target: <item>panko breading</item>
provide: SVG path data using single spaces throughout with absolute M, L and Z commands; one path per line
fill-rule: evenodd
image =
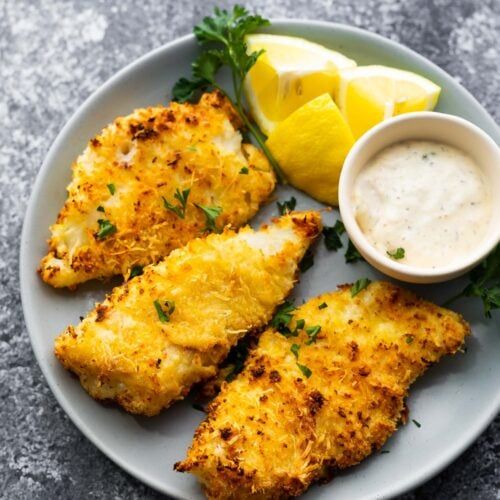
M 118 274 L 127 275 L 133 266 L 154 263 L 202 233 L 206 223 L 204 211 L 196 205 L 222 208 L 222 212 L 215 221 L 219 229 L 227 225 L 237 228 L 244 224 L 253 216 L 275 187 L 275 175 L 262 152 L 250 144 L 242 144 L 239 118 L 228 100 L 215 92 L 203 96 L 198 105 L 171 103 L 169 107 L 154 107 L 137 110 L 128 116 L 117 119 L 92 140 L 73 165 L 73 178 L 68 188 L 68 198 L 51 230 L 48 255 L 41 261 L 39 272 L 44 281 L 56 287 L 72 287 L 89 279 L 109 277 Z M 181 193 L 190 188 L 184 218 L 164 207 L 164 199 L 175 208 L 182 207 L 175 195 L 177 190 Z
M 417 298 L 411 293 L 389 283 L 376 282 L 352 298 L 349 286 L 342 286 L 340 291 L 325 294 L 311 300 L 296 310 L 290 325 L 292 335 L 299 319 L 305 320 L 305 327 L 322 326 L 318 334 L 317 329 L 301 330 L 297 336 L 286 337 L 271 328 L 263 333 L 255 350 L 251 352 L 244 369 L 233 382 L 223 385 L 222 391 L 209 407 L 207 417 L 197 430 L 186 460 L 175 465 L 177 471 L 189 471 L 199 477 L 210 499 L 276 499 L 299 495 L 315 480 L 328 478 L 332 471 L 356 464 L 381 447 L 405 417 L 404 400 L 413 381 L 442 356 L 459 350 L 469 330 L 467 323 L 457 314 Z
M 322 229 L 318 212 L 297 212 L 282 217 L 259 231 L 246 227 L 237 233 L 227 230 L 222 234 L 192 241 L 185 247 L 174 251 L 160 263 L 146 267 L 143 274 L 118 287 L 76 327 L 69 326 L 55 341 L 55 353 L 64 366 L 79 376 L 81 384 L 95 399 L 115 401 L 132 413 L 153 415 L 187 394 L 193 384 L 214 376 L 218 367 L 233 345 L 248 332 L 264 327 L 270 319 L 276 307 L 283 301 L 294 285 L 299 262 L 309 246 Z

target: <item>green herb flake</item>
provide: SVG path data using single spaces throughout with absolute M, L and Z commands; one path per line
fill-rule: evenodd
M 498 244 L 494 250 L 477 266 L 470 272 L 469 277 L 471 283 L 464 288 L 461 292 L 445 302 L 444 306 L 447 306 L 456 300 L 462 297 L 476 297 L 482 299 L 484 316 L 490 319 L 492 318 L 492 310 L 500 308 L 500 244 Z
M 190 192 L 189 188 L 181 191 L 177 187 L 174 197 L 179 203 L 179 205 L 174 205 L 168 201 L 165 197 L 162 197 L 164 204 L 165 209 L 169 210 L 176 214 L 179 218 L 184 219 L 186 211 L 187 203 Z
M 299 356 L 300 347 L 301 346 L 295 343 L 293 344 L 292 344 L 290 349 L 293 354 L 297 360 Z
M 197 207 L 203 211 L 206 219 L 206 225 L 203 232 L 220 232 L 216 225 L 216 220 L 222 212 L 222 208 L 215 206 L 207 206 L 196 204 Z
M 380 454 L 386 454 L 390 453 L 390 450 L 382 450 L 381 449 Z
M 311 268 L 314 264 L 314 256 L 313 251 L 309 248 L 302 259 L 299 264 L 299 268 L 302 274 L 303 273 L 304 273 Z
M 310 378 L 312 374 L 312 371 L 306 366 L 299 363 L 297 363 L 297 366 L 305 377 L 308 378 Z
M 116 191 L 116 188 L 114 184 L 112 183 L 108 184 L 107 183 L 107 187 L 111 195 L 114 195 Z
M 323 229 L 324 242 L 326 247 L 328 251 L 336 251 L 343 246 L 340 236 L 345 232 L 345 228 L 343 222 L 338 219 L 333 227 L 325 226 Z
M 170 321 L 170 317 L 175 310 L 175 302 L 166 300 L 163 307 L 160 302 L 157 298 L 153 303 L 155 308 L 158 315 L 159 320 L 163 323 L 167 323 Z
M 109 220 L 105 219 L 99 219 L 98 221 L 99 229 L 96 234 L 97 239 L 102 240 L 107 237 L 115 233 L 117 230 L 116 226 L 112 224 Z
M 277 310 L 274 316 L 271 321 L 271 326 L 284 336 L 291 336 L 292 333 L 289 327 L 291 321 L 293 316 L 293 313 L 296 309 L 295 305 L 291 302 L 285 301 Z
M 283 175 L 277 163 L 266 144 L 265 137 L 262 133 L 250 120 L 246 114 L 243 103 L 243 84 L 247 74 L 264 50 L 248 53 L 245 37 L 260 28 L 269 25 L 269 21 L 258 15 L 251 15 L 243 6 L 236 5 L 229 11 L 215 7 L 213 16 L 204 18 L 202 22 L 195 26 L 193 30 L 202 51 L 192 65 L 192 79 L 182 78 L 173 86 L 173 99 L 181 102 L 196 100 L 201 92 L 211 88 L 219 90 L 230 100 L 245 125 L 267 157 L 280 181 L 284 179 Z M 223 66 L 228 67 L 232 77 L 234 100 L 217 84 L 216 77 L 217 73 Z
M 96 210 L 100 212 L 104 213 L 105 211 L 104 207 L 101 205 L 99 205 Z
M 348 263 L 353 263 L 355 262 L 364 260 L 364 259 L 354 245 L 351 240 L 349 240 L 347 249 L 345 253 L 345 262 Z
M 364 289 L 371 283 L 371 280 L 367 278 L 361 278 L 356 281 L 352 286 L 350 290 L 351 294 L 351 297 L 355 297 L 358 294 Z
M 304 329 L 305 325 L 305 320 L 303 319 L 298 319 L 296 322 L 295 330 L 300 330 Z
M 139 276 L 143 274 L 143 266 L 138 265 L 134 265 L 131 269 L 129 277 L 129 279 Z
M 248 167 L 245 166 L 240 169 L 239 174 L 245 175 L 249 174 L 249 170 Z
M 396 260 L 399 260 L 405 257 L 405 252 L 404 248 L 398 247 L 397 249 L 391 252 L 392 251 L 386 251 L 387 255 Z
M 296 198 L 292 196 L 290 199 L 283 202 L 282 203 L 278 202 L 277 203 L 278 210 L 280 215 L 284 215 L 289 212 L 293 211 L 296 207 L 297 202 Z
M 328 306 L 326 302 L 324 302 L 322 303 L 318 306 L 319 311 L 320 310 L 327 308 Z
M 192 145 L 189 145 L 187 148 L 188 151 L 193 152 L 197 152 L 197 150 L 196 146 Z
M 308 326 L 305 330 L 309 338 L 306 344 L 309 345 L 316 342 L 317 341 L 317 337 L 321 330 L 321 326 L 317 325 L 309 327 Z
M 412 422 L 419 428 L 421 427 L 421 425 L 417 420 L 413 419 L 412 418 Z
M 405 337 L 405 341 L 407 344 L 411 344 L 414 340 L 414 336 L 410 334 L 406 334 Z

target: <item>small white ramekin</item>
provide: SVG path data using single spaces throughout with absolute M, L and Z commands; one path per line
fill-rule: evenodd
M 500 147 L 480 128 L 464 119 L 446 114 L 434 112 L 414 112 L 389 119 L 377 125 L 358 140 L 347 156 L 341 174 L 339 184 L 339 206 L 343 222 L 350 239 L 367 261 L 380 271 L 394 278 L 411 283 L 431 283 L 449 280 L 468 271 L 493 250 L 500 239 Z M 388 146 L 407 139 L 428 140 L 445 143 L 456 147 L 470 155 L 481 168 L 489 182 L 492 196 L 492 215 L 487 233 L 483 240 L 477 242 L 477 246 L 473 252 L 451 265 L 433 269 L 414 267 L 394 260 L 375 249 L 365 236 L 358 225 L 354 214 L 353 191 L 354 181 L 369 159 Z

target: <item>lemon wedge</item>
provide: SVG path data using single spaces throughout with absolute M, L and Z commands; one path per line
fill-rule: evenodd
M 325 93 L 307 103 L 295 111 L 277 125 L 271 133 L 266 143 L 286 176 L 289 183 L 307 193 L 318 201 L 333 205 L 338 205 L 338 183 L 342 167 L 346 156 L 354 142 L 352 134 L 345 120 L 330 95 Z
M 423 77 L 411 72 L 383 66 L 374 65 L 352 68 L 341 71 L 340 82 L 335 98 L 356 139 L 372 127 L 383 120 L 407 112 L 431 110 L 436 106 L 441 90 L 439 86 Z
M 250 71 L 245 80 L 245 93 L 254 119 L 265 134 L 269 135 L 276 125 L 305 103 L 324 93 L 334 94 L 337 90 L 340 70 L 355 67 L 357 63 L 337 52 L 328 49 L 320 45 L 301 38 L 266 34 L 254 34 L 246 37 L 247 49 L 249 53 L 263 49 L 264 51 Z

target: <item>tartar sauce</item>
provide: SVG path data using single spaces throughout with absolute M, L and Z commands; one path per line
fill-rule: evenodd
M 491 193 L 482 170 L 469 156 L 457 148 L 441 143 L 419 140 L 408 140 L 389 146 L 371 159 L 356 178 L 353 192 L 355 215 L 360 228 L 372 245 L 384 255 L 404 256 L 396 261 L 417 267 L 432 268 L 450 265 L 474 249 L 478 242 L 485 237 L 492 215 Z

